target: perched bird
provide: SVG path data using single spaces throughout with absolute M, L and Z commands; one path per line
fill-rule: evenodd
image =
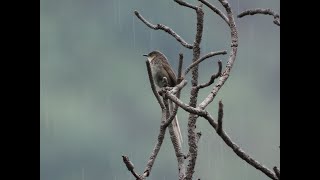
M 163 88 L 164 84 L 163 78 L 166 77 L 168 84 L 169 87 L 174 87 L 177 83 L 177 78 L 173 70 L 164 54 L 158 51 L 153 51 L 148 54 L 144 54 L 143 56 L 146 56 L 148 60 L 150 63 L 153 79 L 155 83 L 155 85 L 159 88 Z M 178 142 L 180 147 L 181 147 L 182 141 L 182 137 L 177 117 L 177 115 L 174 120 L 172 122 L 173 129 L 175 134 L 178 138 Z M 173 110 L 173 102 L 169 100 L 169 108 L 172 113 Z

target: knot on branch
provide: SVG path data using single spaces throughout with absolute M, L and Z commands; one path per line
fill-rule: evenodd
M 232 41 L 231 43 L 231 47 L 238 47 L 238 41 Z

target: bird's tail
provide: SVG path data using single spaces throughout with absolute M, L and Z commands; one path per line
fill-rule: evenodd
M 172 122 L 172 126 L 175 134 L 176 135 L 179 147 L 181 147 L 183 141 L 182 139 L 182 135 L 181 133 L 179 124 L 177 116 L 176 115 Z M 170 107 L 171 105 L 170 109 L 171 113 L 173 110 L 173 106 L 174 108 L 172 101 L 170 101 Z

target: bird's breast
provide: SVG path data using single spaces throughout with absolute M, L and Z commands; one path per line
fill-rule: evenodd
M 168 79 L 167 75 L 164 70 L 164 68 L 160 65 L 152 65 L 151 67 L 153 79 L 157 87 L 158 86 L 160 88 L 164 86 L 163 79 L 163 77 L 166 77 Z

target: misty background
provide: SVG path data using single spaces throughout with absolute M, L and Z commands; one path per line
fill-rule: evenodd
M 40 165 L 40 180 L 135 180 L 122 161 L 121 155 L 128 155 L 134 164 L 138 173 L 142 173 L 158 136 L 161 113 L 159 106 L 151 90 L 147 74 L 144 54 L 157 49 L 167 56 L 173 68 L 177 71 L 179 52 L 184 53 L 184 67 L 191 63 L 192 51 L 183 47 L 173 37 L 162 31 L 151 30 L 133 15 L 134 10 L 138 10 L 146 19 L 155 24 L 159 23 L 169 26 L 191 44 L 194 40 L 196 24 L 195 11 L 179 5 L 172 0 L 40 0 Z M 238 55 L 229 78 L 215 99 L 206 109 L 217 118 L 218 100 L 222 99 L 224 106 L 224 128 L 233 140 L 254 158 L 269 168 L 280 165 L 280 27 L 273 24 L 273 16 L 255 15 L 235 19 L 238 30 L 239 40 Z M 204 180 L 214 179 L 225 180 L 237 179 L 242 180 L 268 180 L 267 176 L 244 162 L 223 142 L 206 120 L 198 117 L 197 130 L 202 132 L 194 178 Z M 216 56 L 201 63 L 199 71 L 199 83 L 207 82 L 211 74 L 217 71 L 217 61 L 221 59 L 224 67 L 229 56 L 230 44 L 230 32 L 225 22 L 204 5 L 204 32 L 201 47 L 201 55 L 211 51 L 228 50 L 228 54 Z M 177 162 L 169 136 L 167 131 L 165 139 L 154 165 L 149 180 L 169 180 L 178 178 Z M 253 8 L 270 8 L 280 14 L 280 2 L 276 0 L 229 0 L 235 16 L 246 9 Z M 183 137 L 183 152 L 187 153 L 187 113 L 180 109 L 178 115 Z M 189 74 L 187 87 L 183 89 L 181 99 L 188 104 L 191 83 Z M 211 87 L 200 91 L 198 102 L 202 101 L 213 88 Z M 223 8 L 217 0 L 208 0 L 224 12 Z M 198 4 L 197 0 L 187 0 L 193 4 Z

